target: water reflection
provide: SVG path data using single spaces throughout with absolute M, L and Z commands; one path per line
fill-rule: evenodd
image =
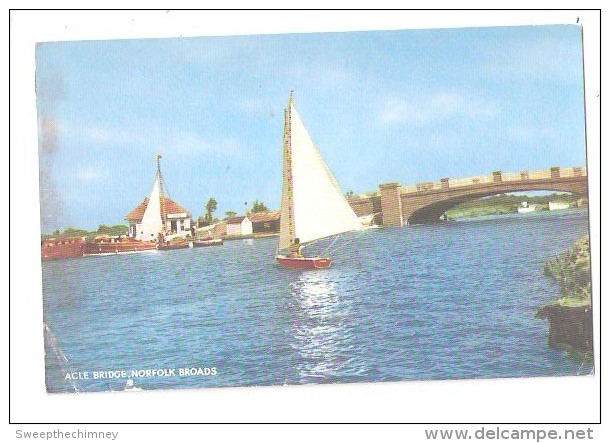
M 472 220 L 438 225 L 370 231 L 372 238 L 356 237 L 350 247 L 333 253 L 333 266 L 328 270 L 297 272 L 285 270 L 272 262 L 277 239 L 256 239 L 251 246 L 240 241 L 227 241 L 223 247 L 100 257 L 42 263 L 44 291 L 44 317 L 69 361 L 64 370 L 46 338 L 47 386 L 50 392 L 74 391 L 65 378 L 65 371 L 89 371 L 98 369 L 153 368 L 214 365 L 220 369 L 217 377 L 149 378 L 142 386 L 147 389 L 368 381 L 449 379 L 588 374 L 594 363 L 571 358 L 547 346 L 548 324 L 534 317 L 533 312 L 557 296 L 555 286 L 541 275 L 544 262 L 587 232 L 586 212 L 559 213 L 548 211 L 543 215 L 526 219 L 507 216 L 492 221 Z M 82 392 L 124 388 L 98 380 L 79 381 L 77 388 Z
M 331 279 L 332 272 L 303 272 L 296 281 L 289 285 L 291 296 L 291 310 L 293 329 L 292 333 L 294 340 L 290 344 L 300 357 L 296 365 L 298 382 L 303 383 L 341 380 L 345 381 L 356 377 L 363 372 L 362 365 L 356 362 L 354 356 L 353 328 L 350 323 L 353 299 L 343 296 L 342 286 Z

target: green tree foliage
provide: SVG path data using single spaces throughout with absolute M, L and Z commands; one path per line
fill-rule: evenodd
M 226 211 L 225 214 L 227 218 L 233 217 L 237 215 L 238 214 L 234 211 Z
M 268 209 L 265 204 L 257 199 L 253 202 L 251 212 L 255 213 L 259 212 L 263 212 L 268 211 Z
M 85 237 L 92 238 L 99 235 L 106 235 L 114 237 L 128 234 L 128 226 L 119 224 L 118 225 L 108 226 L 103 224 L 98 226 L 98 230 L 90 231 L 84 229 L 69 227 L 61 231 L 58 229 L 51 234 L 47 234 L 43 235 L 43 238 L 56 237 L 62 238 L 63 237 Z
M 213 213 L 217 208 L 217 201 L 213 198 L 215 197 L 210 197 L 206 205 L 206 212 L 204 218 L 204 225 L 209 225 L 213 223 L 214 221 Z
M 101 224 L 98 228 L 96 232 L 99 235 L 107 235 L 114 236 L 127 235 L 128 227 L 124 225 L 118 225 L 108 226 Z
M 62 237 L 79 237 L 86 236 L 90 234 L 89 231 L 81 229 L 70 227 L 66 229 L 59 235 Z
M 591 268 L 589 238 L 584 236 L 576 242 L 572 248 L 550 260 L 544 265 L 544 274 L 553 278 L 559 284 L 562 295 L 575 298 L 590 300 L 591 294 Z

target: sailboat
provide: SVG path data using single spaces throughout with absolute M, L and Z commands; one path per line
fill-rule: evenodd
M 146 242 L 159 241 L 157 248 L 161 250 L 183 248 L 189 247 L 189 242 L 185 239 L 191 232 L 190 218 L 191 214 L 170 198 L 161 172 L 160 163 L 161 156 L 156 154 L 156 172 L 153 187 L 149 196 L 125 217 L 129 222 L 129 236 L 138 240 Z
M 292 90 L 284 114 L 282 193 L 281 198 L 280 233 L 276 261 L 283 267 L 293 269 L 319 269 L 331 267 L 332 259 L 328 257 L 304 257 L 299 253 L 299 246 L 304 246 L 317 240 L 350 231 L 363 229 L 362 225 L 341 191 L 335 179 L 319 153 L 294 106 Z
M 165 234 L 165 227 L 164 212 L 162 206 L 164 202 L 165 186 L 160 167 L 160 162 L 161 156 L 156 153 L 156 161 L 157 167 L 153 187 L 143 214 L 139 228 L 136 233 L 136 239 L 141 240 L 156 240 L 160 232 Z

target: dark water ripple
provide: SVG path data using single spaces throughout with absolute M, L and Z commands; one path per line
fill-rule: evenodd
M 544 262 L 587 232 L 587 212 L 569 211 L 475 219 L 438 225 L 377 230 L 342 236 L 336 244 L 333 267 L 324 271 L 297 272 L 282 270 L 274 264 L 276 238 L 226 242 L 222 247 L 97 257 L 43 263 L 44 315 L 68 361 L 68 370 L 81 371 L 216 367 L 217 376 L 139 378 L 135 384 L 145 389 L 185 387 L 253 385 L 571 375 L 590 372 L 576 359 L 547 347 L 547 323 L 533 318 L 537 309 L 557 295 L 555 284 L 541 275 Z M 50 391 L 71 390 L 51 349 L 47 349 L 47 383 Z M 122 389 L 126 380 L 80 380 L 79 390 Z M 322 242 L 315 246 L 321 249 L 329 245 Z

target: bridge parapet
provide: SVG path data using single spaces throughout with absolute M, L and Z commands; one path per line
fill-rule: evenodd
M 533 180 L 544 180 L 560 178 L 567 178 L 582 177 L 587 175 L 586 167 L 560 168 L 556 166 L 551 168 L 542 170 L 524 171 L 514 173 L 497 171 L 489 175 L 455 179 L 445 178 L 435 182 L 422 182 L 409 186 L 401 186 L 400 189 L 401 194 L 421 193 L 428 191 L 439 191 L 485 184 L 489 184 L 501 182 L 525 182 Z

